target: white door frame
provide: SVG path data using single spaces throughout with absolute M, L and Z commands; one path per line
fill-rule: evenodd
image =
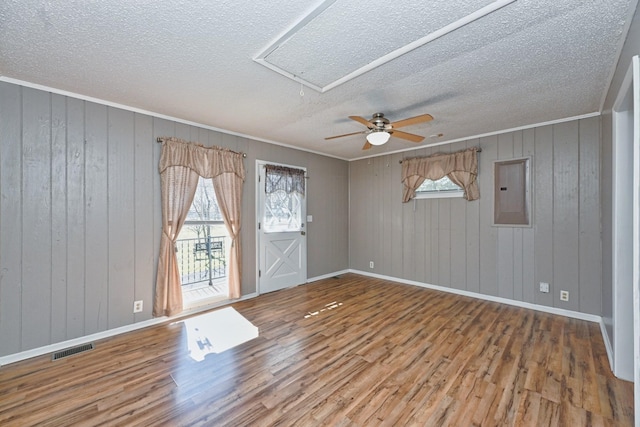
M 634 400 L 636 408 L 640 408 L 640 59 L 635 56 L 625 77 L 613 107 L 613 198 L 612 232 L 613 237 L 612 254 L 613 329 L 612 370 L 617 377 L 635 382 Z M 636 425 L 640 425 L 640 415 L 636 412 Z
M 633 295 L 634 329 L 633 333 L 634 339 L 633 346 L 634 366 L 635 422 L 636 426 L 640 426 L 640 308 L 640 56 L 633 56 L 631 68 L 633 75 L 633 133 L 634 155 L 634 231 L 633 235 L 634 241 L 633 251 L 634 253 Z
M 263 244 L 261 240 L 262 236 L 262 230 L 260 230 L 260 225 L 263 206 L 261 206 L 261 192 L 264 192 L 264 182 L 260 182 L 259 178 L 263 173 L 264 166 L 268 164 L 297 169 L 304 170 L 306 180 L 306 168 L 299 166 L 280 163 L 276 162 L 260 160 L 256 159 L 256 187 L 255 191 L 256 199 L 256 263 L 256 278 L 257 284 L 256 289 L 258 294 L 264 293 L 264 289 L 261 289 L 261 279 L 260 268 L 262 263 L 261 256 L 261 252 Z M 307 261 L 306 256 L 307 252 L 306 225 L 306 213 L 307 195 L 305 194 L 302 203 L 302 216 L 301 220 L 302 232 L 305 236 L 302 240 L 302 269 L 301 274 L 304 276 L 301 283 L 306 283 L 307 275 Z
M 612 310 L 613 332 L 612 341 L 612 370 L 617 377 L 631 381 L 633 377 L 633 300 L 634 246 L 634 156 L 632 110 L 629 92 L 632 82 L 632 73 L 627 73 L 613 107 L 613 139 L 612 156 L 613 160 L 612 225 Z

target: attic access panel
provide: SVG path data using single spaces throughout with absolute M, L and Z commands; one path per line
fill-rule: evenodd
M 440 1 L 409 0 L 395 3 L 381 0 L 374 0 L 364 3 L 360 0 L 325 0 L 281 36 L 261 51 L 253 60 L 268 68 L 320 92 L 325 92 L 421 46 L 451 32 L 511 3 L 516 0 L 478 0 Z

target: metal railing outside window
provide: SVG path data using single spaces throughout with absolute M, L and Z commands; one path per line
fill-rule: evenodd
M 212 236 L 207 232 L 203 237 L 177 239 L 176 244 L 176 249 L 179 269 L 181 275 L 182 285 L 187 285 L 197 283 L 207 282 L 212 285 L 213 280 L 226 277 L 226 236 Z

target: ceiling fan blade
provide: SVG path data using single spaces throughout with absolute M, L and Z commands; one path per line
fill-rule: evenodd
M 365 150 L 367 150 L 371 148 L 372 147 L 372 143 L 371 145 L 368 141 L 366 141 L 362 149 Z
M 422 136 L 400 131 L 394 129 L 391 134 L 391 136 L 396 137 L 414 142 L 418 143 L 424 140 L 424 137 Z
M 358 122 L 366 126 L 370 129 L 374 129 L 376 126 L 368 120 L 362 117 L 358 116 L 349 116 L 349 118 Z
M 406 119 L 391 123 L 391 124 L 393 128 L 397 128 L 412 125 L 414 124 L 427 122 L 433 120 L 433 117 L 429 114 L 424 114 L 422 115 Z
M 346 134 L 334 136 L 324 138 L 325 140 L 329 140 L 343 137 L 355 135 L 359 134 L 366 133 L 366 131 L 360 131 L 362 132 L 357 132 Z

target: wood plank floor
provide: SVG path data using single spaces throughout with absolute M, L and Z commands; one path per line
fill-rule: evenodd
M 348 274 L 233 304 L 234 308 L 260 329 L 260 337 L 197 363 L 189 357 L 183 323 L 176 321 L 96 342 L 96 349 L 53 362 L 47 355 L 0 368 L 0 426 L 124 425 L 129 426 L 248 426 L 293 425 L 370 426 L 375 425 L 414 426 L 633 426 L 633 384 L 616 379 L 610 371 L 604 346 L 597 324 L 356 275 Z

